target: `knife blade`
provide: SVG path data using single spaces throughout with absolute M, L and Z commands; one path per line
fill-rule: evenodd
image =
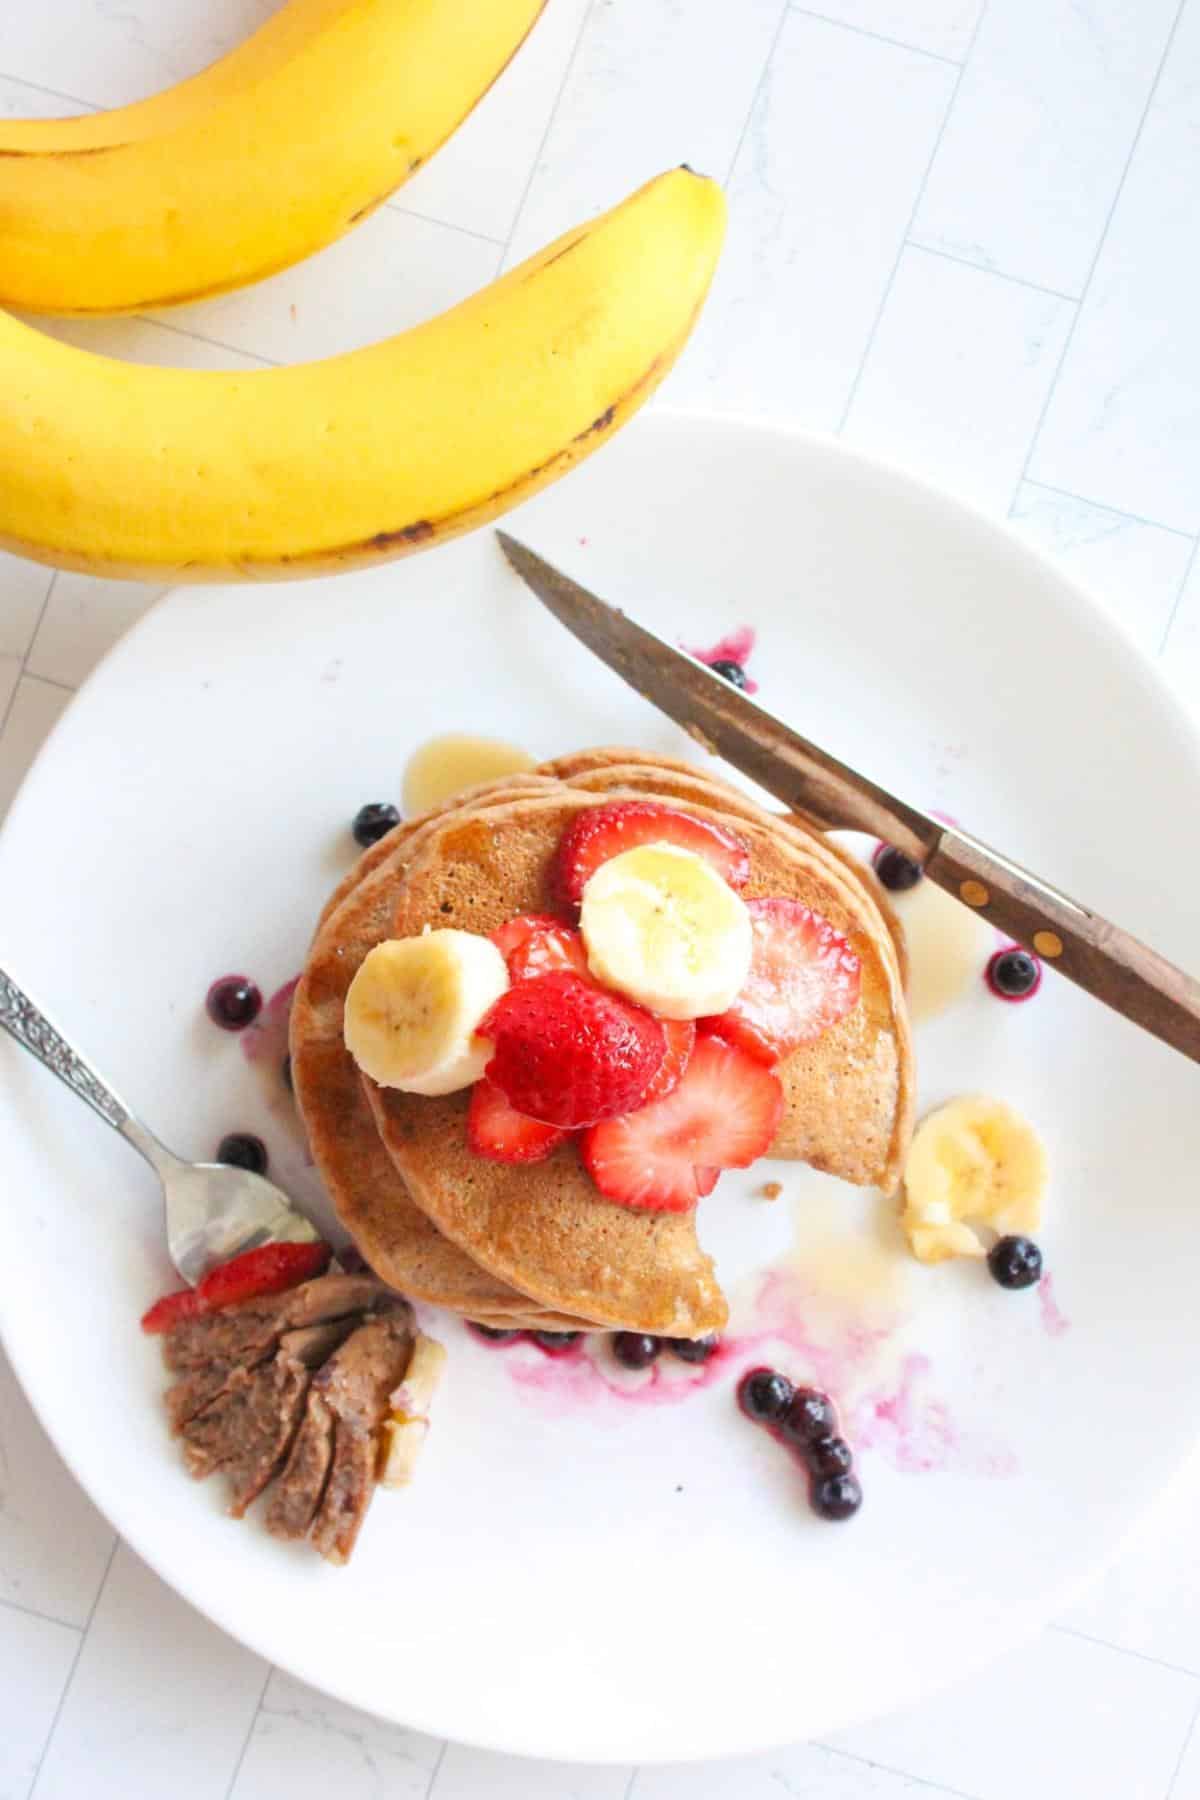
M 896 846 L 920 864 L 928 877 L 1096 997 L 1193 1060 L 1200 1063 L 1200 984 L 1152 949 L 960 828 L 948 826 L 880 786 L 790 727 L 682 650 L 676 649 L 620 609 L 597 596 L 501 529 L 497 537 L 512 568 L 559 622 L 637 692 L 678 723 L 702 747 L 730 763 L 789 808 L 805 812 L 826 826 L 868 833 Z

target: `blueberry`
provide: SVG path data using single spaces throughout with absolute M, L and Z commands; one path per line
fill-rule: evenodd
M 987 1260 L 990 1273 L 999 1285 L 1007 1289 L 1017 1290 L 1033 1286 L 1040 1280 L 1043 1270 L 1042 1251 L 1032 1239 L 1019 1235 L 1010 1235 L 999 1238 L 989 1251 Z
M 214 1024 L 225 1030 L 240 1031 L 256 1019 L 263 1005 L 263 997 L 257 985 L 243 975 L 229 975 L 214 981 L 208 990 L 205 1003 L 207 1014 Z
M 808 1442 L 803 1449 L 804 1461 L 810 1472 L 815 1478 L 827 1478 L 850 1473 L 853 1459 L 851 1448 L 844 1438 L 833 1434 L 824 1434 Z
M 614 1356 L 619 1363 L 628 1368 L 638 1370 L 645 1368 L 655 1361 L 661 1351 L 660 1339 L 651 1335 L 625 1331 L 614 1335 L 612 1347 Z
M 775 1423 L 783 1417 L 792 1402 L 794 1391 L 792 1384 L 784 1374 L 765 1367 L 758 1367 L 743 1376 L 738 1388 L 738 1402 L 744 1414 L 755 1423 Z
M 993 993 L 1006 1000 L 1019 1000 L 1031 997 L 1041 985 L 1042 965 L 1036 957 L 1016 946 L 1012 946 L 993 955 L 986 968 L 986 980 Z
M 524 1332 L 519 1329 L 493 1327 L 477 1322 L 470 1322 L 470 1329 L 486 1340 L 498 1344 L 510 1343 L 524 1336 Z
M 742 664 L 732 659 L 718 659 L 709 665 L 711 670 L 737 688 L 744 690 L 747 685 L 747 673 Z
M 262 1140 L 255 1135 L 239 1132 L 226 1135 L 220 1142 L 217 1152 L 217 1161 L 261 1175 L 265 1174 L 268 1166 L 268 1153 Z
M 666 1339 L 666 1346 L 677 1358 L 691 1364 L 700 1364 L 708 1361 L 716 1351 L 720 1340 L 716 1334 L 710 1334 L 696 1339 Z
M 923 876 L 921 865 L 892 845 L 880 844 L 873 855 L 873 866 L 882 885 L 890 891 L 899 892 L 908 890 L 916 886 Z
M 835 1432 L 836 1418 L 833 1405 L 828 1396 L 812 1388 L 802 1387 L 794 1390 L 792 1400 L 781 1422 L 781 1431 L 784 1438 L 793 1445 L 803 1447 L 820 1438 Z
M 841 1521 L 852 1517 L 860 1508 L 863 1496 L 861 1486 L 854 1474 L 848 1472 L 830 1476 L 814 1483 L 811 1492 L 811 1503 L 814 1511 L 822 1518 L 833 1521 Z
M 533 1334 L 535 1340 L 543 1349 L 552 1354 L 562 1354 L 571 1348 L 582 1336 L 582 1332 L 576 1331 L 538 1331 Z
M 290 1053 L 284 1057 L 281 1067 L 281 1077 L 284 1085 L 290 1094 L 294 1091 L 294 1086 L 292 1068 L 292 1059 Z
M 393 804 L 384 802 L 363 804 L 352 822 L 352 834 L 357 844 L 364 848 L 370 847 L 390 832 L 401 820 L 400 812 Z

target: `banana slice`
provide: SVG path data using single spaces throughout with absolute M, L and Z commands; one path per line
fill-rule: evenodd
M 381 1485 L 391 1488 L 405 1486 L 411 1481 L 429 1429 L 429 1412 L 434 1392 L 441 1378 L 447 1358 L 444 1346 L 422 1334 L 417 1334 L 409 1367 L 400 1386 L 390 1397 L 390 1414 L 383 1424 L 377 1478 Z
M 651 844 L 625 851 L 602 864 L 583 889 L 580 924 L 592 974 L 600 981 L 668 1019 L 688 1019 L 724 1012 L 744 986 L 749 970 L 753 943 L 751 919 L 743 902 L 709 862 L 691 852 L 665 844 Z
M 460 930 L 444 929 L 405 939 L 388 940 L 374 947 L 364 960 L 347 993 L 344 1016 L 344 1042 L 360 1069 L 379 1085 L 427 1096 L 445 1095 L 471 1085 L 481 1077 L 493 1051 L 490 1041 L 476 1036 L 479 1021 L 509 985 L 504 958 L 490 939 Z
M 905 1204 L 903 1223 L 913 1252 L 922 1262 L 933 1263 L 959 1256 L 982 1256 L 987 1253 L 975 1227 L 991 1228 L 1000 1235 L 1038 1231 L 1048 1170 L 1044 1147 L 1033 1128 L 1009 1106 L 986 1096 L 967 1096 L 951 1102 L 927 1116 L 914 1135 L 904 1172 Z

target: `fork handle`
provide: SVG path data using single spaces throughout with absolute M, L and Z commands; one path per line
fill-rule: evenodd
M 957 829 L 947 828 L 923 865 L 927 876 L 1089 993 L 1192 1060 L 1200 1063 L 1200 984 L 1148 946 Z

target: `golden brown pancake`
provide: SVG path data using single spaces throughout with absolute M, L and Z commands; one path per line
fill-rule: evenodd
M 380 1141 L 353 1062 L 343 1042 L 344 996 L 367 951 L 389 933 L 396 877 L 390 868 L 404 841 L 418 842 L 424 819 L 416 819 L 390 835 L 395 842 L 390 858 L 376 858 L 379 869 L 343 886 L 347 896 L 319 927 L 293 1001 L 290 1030 L 293 1084 L 314 1160 L 342 1222 L 379 1276 L 406 1294 L 465 1313 L 482 1324 L 527 1325 L 533 1329 L 573 1329 L 586 1323 L 549 1313 L 489 1274 L 448 1242 L 410 1200 L 401 1178 Z
M 554 1309 L 616 1326 L 675 1335 L 699 1335 L 723 1325 L 727 1311 L 709 1260 L 696 1241 L 694 1215 L 649 1214 L 613 1205 L 596 1192 L 571 1142 L 543 1163 L 515 1169 L 480 1159 L 467 1148 L 464 1125 L 467 1095 L 421 1099 L 365 1083 L 381 1134 L 413 1200 L 450 1240 L 499 1279 Z M 911 1047 L 894 955 L 876 913 L 827 859 L 766 820 L 740 819 L 681 798 L 672 804 L 737 831 L 751 851 L 752 875 L 746 894 L 790 896 L 820 912 L 851 941 L 863 967 L 861 1001 L 843 1020 L 781 1065 L 786 1110 L 775 1153 L 793 1156 L 854 1182 L 894 1187 L 912 1127 Z M 581 794 L 538 796 L 455 812 L 425 828 L 413 856 L 381 873 L 396 898 L 388 936 L 413 936 L 428 923 L 488 932 L 516 914 L 550 908 L 549 874 L 560 837 L 578 813 L 634 792 L 621 789 L 595 798 Z M 378 1263 L 371 1245 L 356 1231 L 368 1260 Z
M 495 778 L 468 788 L 426 812 L 401 822 L 373 845 L 364 850 L 325 904 L 318 920 L 318 931 L 356 887 L 383 862 L 400 850 L 416 832 L 429 822 L 459 808 L 490 797 L 505 798 L 529 790 L 543 790 L 552 785 L 553 777 L 532 771 L 526 773 Z

